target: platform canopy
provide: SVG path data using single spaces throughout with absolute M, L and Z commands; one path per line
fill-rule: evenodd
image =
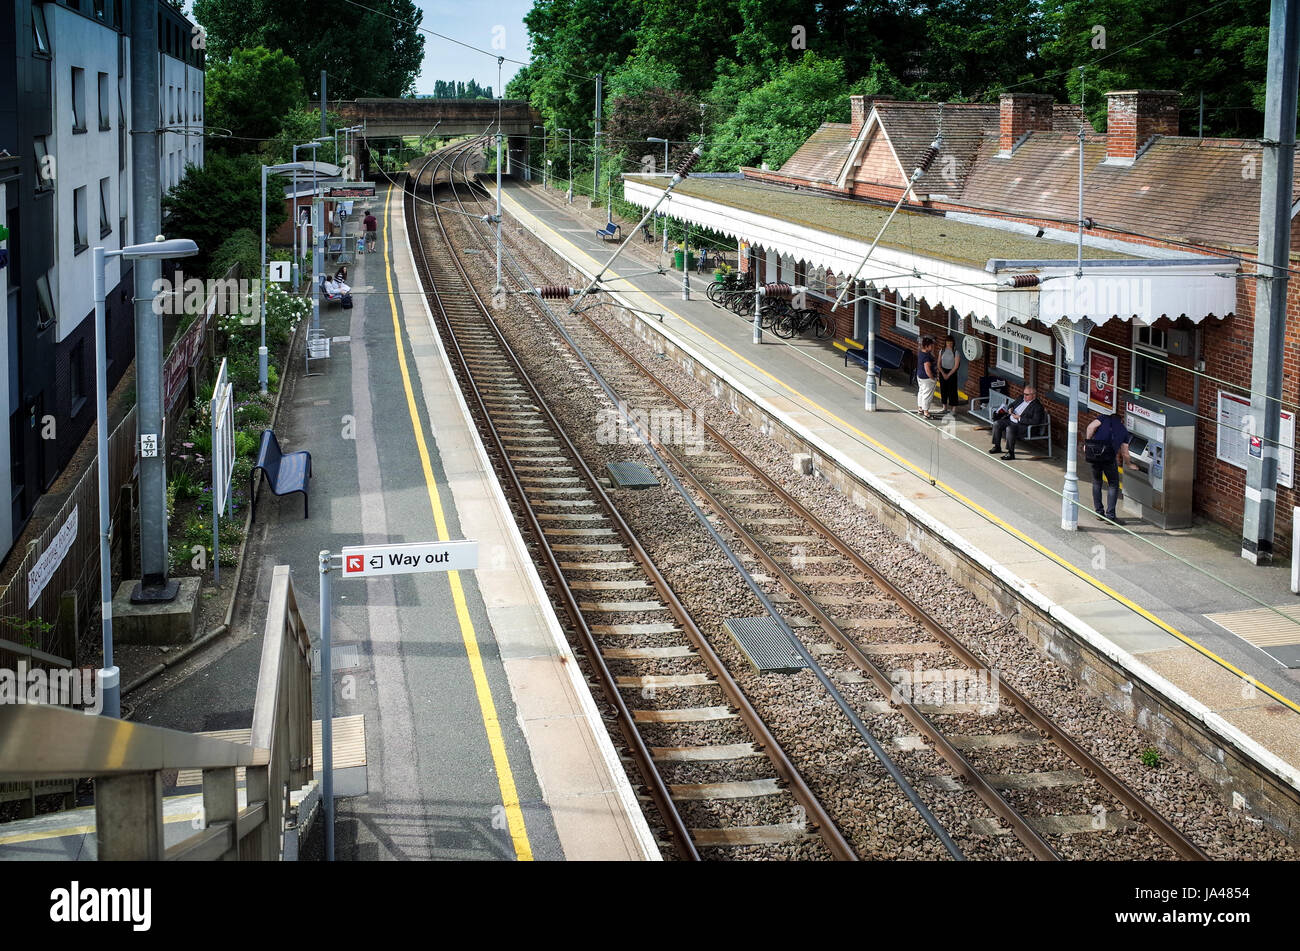
M 1186 317 L 1195 322 L 1232 313 L 1236 302 L 1236 261 L 1191 255 L 1155 259 L 1115 247 L 1084 246 L 1082 278 L 1077 278 L 1076 245 L 1035 233 L 1036 229 L 989 227 L 941 215 L 902 212 L 892 222 L 858 277 L 861 283 L 957 312 L 1000 327 L 1035 319 L 1047 325 L 1086 317 L 1098 325 L 1115 318 L 1150 324 L 1163 317 Z M 673 218 L 726 235 L 802 263 L 811 271 L 824 269 L 847 281 L 867 252 L 889 213 L 888 207 L 759 183 L 734 176 L 693 175 L 681 184 L 659 210 Z M 628 175 L 624 177 L 625 199 L 644 208 L 659 200 L 668 181 L 665 176 Z M 1017 275 L 1036 275 L 1041 284 L 1030 287 L 1009 286 Z

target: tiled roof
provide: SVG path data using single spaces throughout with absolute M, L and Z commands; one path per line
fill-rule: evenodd
M 832 182 L 837 179 L 854 138 L 850 125 L 846 123 L 823 123 L 785 163 L 780 170 L 782 175 L 805 179 L 809 181 Z
M 1250 141 L 1170 137 L 1157 137 L 1131 166 L 1105 165 L 1105 138 L 1094 137 L 1085 142 L 1084 213 L 1102 227 L 1161 236 L 1180 241 L 1224 247 L 1252 247 L 1257 244 L 1261 149 Z M 1078 175 L 1077 139 L 1069 134 L 1035 132 L 1008 159 L 997 158 L 997 135 L 986 136 L 976 163 L 958 200 L 962 204 L 1004 211 L 1028 217 L 1073 218 L 1077 213 Z
M 943 148 L 939 157 L 917 183 L 916 190 L 920 193 L 952 194 L 960 190 L 987 129 L 996 129 L 999 121 L 999 106 L 995 104 L 944 104 L 942 108 Z M 910 175 L 920 162 L 939 129 L 940 106 L 935 103 L 892 101 L 878 101 L 873 104 L 879 115 L 881 123 L 906 173 Z

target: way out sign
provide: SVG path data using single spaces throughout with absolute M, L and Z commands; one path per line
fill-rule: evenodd
M 343 561 L 342 577 L 347 578 L 368 577 L 382 575 L 476 569 L 478 565 L 478 543 L 474 539 L 446 542 L 344 547 L 341 552 Z

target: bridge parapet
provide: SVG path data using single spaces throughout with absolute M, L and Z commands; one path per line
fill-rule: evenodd
M 482 132 L 496 124 L 498 117 L 498 101 L 493 99 L 459 99 L 409 98 L 391 99 L 372 98 L 339 102 L 338 111 L 347 125 L 365 124 L 368 137 L 375 138 L 425 134 L 437 123 L 439 134 L 456 135 Z M 542 124 L 541 115 L 524 100 L 505 100 L 500 103 L 501 130 L 508 135 L 529 135 L 534 124 Z

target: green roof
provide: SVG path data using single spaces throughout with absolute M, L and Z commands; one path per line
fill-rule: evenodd
M 738 178 L 704 178 L 693 176 L 683 181 L 674 192 L 870 243 L 875 238 L 890 213 L 889 206 L 833 197 Z M 879 245 L 983 269 L 990 259 L 1074 261 L 1077 255 L 1077 244 L 958 221 L 941 215 L 899 211 Z M 1084 246 L 1084 259 L 1137 259 L 1138 255 Z M 627 179 L 655 188 L 666 188 L 667 178 L 631 175 Z

